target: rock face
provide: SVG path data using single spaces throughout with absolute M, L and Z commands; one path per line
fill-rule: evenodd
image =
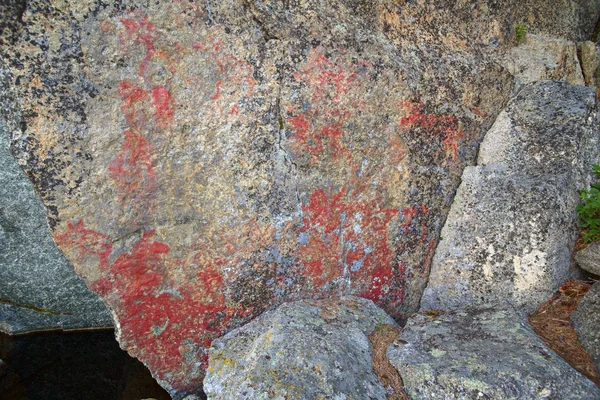
M 521 84 L 526 84 L 542 80 L 564 80 L 574 85 L 584 85 L 584 80 L 577 53 L 577 45 L 573 42 L 559 38 L 554 38 L 541 35 L 526 35 L 522 44 L 509 50 L 503 63 L 509 72 L 514 75 Z
M 428 316 L 424 314 L 410 319 L 401 336 L 388 350 L 388 358 L 401 374 L 407 393 L 414 399 L 532 399 L 597 399 L 600 395 L 600 389 L 546 347 L 533 331 L 525 326 L 518 313 L 509 310 L 497 311 L 481 309 L 465 309 L 465 310 Z
M 577 263 L 581 268 L 590 273 L 596 275 L 600 275 L 600 242 L 594 242 L 589 245 L 583 249 L 575 253 L 575 259 Z
M 571 314 L 571 321 L 579 337 L 580 341 L 586 350 L 590 355 L 596 366 L 600 371 L 600 283 L 596 282 L 580 302 L 576 311 Z
M 284 304 L 277 309 L 265 313 L 250 323 L 229 333 L 222 338 L 214 341 L 210 354 L 208 371 L 204 383 L 204 389 L 209 399 L 282 399 L 286 398 L 305 399 L 386 399 L 386 391 L 374 371 L 372 362 L 373 352 L 368 336 L 380 325 L 396 323 L 370 301 L 358 298 L 347 297 L 338 300 L 306 301 Z
M 2 35 L 2 50 L 19 93 L 24 123 L 10 134 L 11 151 L 35 185 L 47 209 L 53 237 L 80 275 L 113 309 L 121 345 L 145 363 L 173 396 L 199 390 L 211 340 L 251 320 L 269 307 L 290 300 L 354 293 L 372 300 L 398 318 L 418 308 L 434 248 L 464 166 L 473 162 L 479 141 L 512 92 L 512 78 L 494 61 L 514 39 L 514 24 L 523 18 L 532 22 L 532 30 L 579 40 L 593 27 L 600 5 L 591 0 L 548 5 L 546 1 L 409 2 L 400 7 L 393 1 L 350 0 L 291 2 L 185 2 L 33 0 L 15 11 Z
M 422 300 L 422 309 L 440 308 L 455 309 L 470 305 L 489 306 L 512 305 L 527 313 L 540 305 L 574 272 L 571 268 L 571 254 L 577 230 L 575 208 L 579 201 L 578 191 L 589 184 L 592 163 L 597 162 L 599 154 L 598 108 L 595 91 L 591 88 L 570 85 L 563 82 L 539 82 L 525 87 L 499 116 L 480 147 L 478 166 L 466 168 L 434 258 L 429 283 Z
M 13 108 L 3 107 L 0 119 L 0 331 L 11 334 L 28 332 L 38 330 L 71 329 L 95 327 L 110 327 L 112 322 L 109 312 L 99 298 L 86 287 L 82 279 L 74 273 L 73 268 L 57 248 L 50 235 L 44 208 L 32 185 L 8 150 L 8 132 L 18 121 L 18 113 L 14 109 L 14 99 L 7 90 L 7 76 L 0 69 L 0 103 L 4 105 L 12 102 Z

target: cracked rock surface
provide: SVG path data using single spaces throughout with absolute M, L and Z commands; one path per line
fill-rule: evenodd
M 543 81 L 525 86 L 501 113 L 483 141 L 480 149 L 478 166 L 466 168 L 445 226 L 433 262 L 429 282 L 422 299 L 421 309 L 457 309 L 467 306 L 513 306 L 525 313 L 533 311 L 555 292 L 563 282 L 577 272 L 571 266 L 571 256 L 577 234 L 576 206 L 579 202 L 578 191 L 590 185 L 592 165 L 598 161 L 600 133 L 596 95 L 594 88 L 570 85 L 565 82 Z
M 530 29 L 579 41 L 594 25 L 600 4 L 591 0 L 548 5 L 546 1 L 407 2 L 356 0 L 189 2 L 31 0 L 19 3 L 1 35 L 3 59 L 7 60 L 12 84 L 16 89 L 24 123 L 10 132 L 10 151 L 34 184 L 46 208 L 54 240 L 86 282 L 112 308 L 121 346 L 143 361 L 175 398 L 200 391 L 211 341 L 285 301 L 348 294 L 369 298 L 398 319 L 417 309 L 427 278 L 433 252 L 464 166 L 474 163 L 477 145 L 512 92 L 513 78 L 495 61 L 514 40 L 514 24 L 524 18 L 535 22 Z

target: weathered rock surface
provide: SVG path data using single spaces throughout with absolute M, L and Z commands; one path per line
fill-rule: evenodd
M 401 374 L 408 395 L 414 399 L 524 399 L 596 399 L 600 397 L 600 389 L 551 351 L 525 323 L 519 313 L 507 309 L 500 311 L 481 309 L 467 309 L 458 311 L 427 316 L 426 313 L 412 317 L 395 343 L 388 347 L 388 358 Z
M 259 315 L 267 308 L 285 301 L 344 294 L 365 296 L 399 318 L 418 308 L 436 242 L 464 166 L 473 163 L 478 143 L 512 92 L 512 77 L 494 61 L 514 40 L 514 24 L 524 19 L 533 26 L 530 31 L 580 40 L 593 28 L 600 6 L 593 0 L 548 5 L 546 1 L 407 2 L 400 7 L 394 1 L 272 2 L 185 2 L 32 0 L 16 12 L 1 37 L 3 58 L 9 61 L 22 106 L 23 127 L 11 133 L 11 151 L 34 183 L 46 207 L 55 241 L 87 282 L 113 308 L 121 345 L 149 366 L 159 381 L 174 394 L 197 391 L 203 376 L 211 340 Z
M 599 87 L 598 80 L 600 77 L 598 74 L 598 69 L 600 65 L 599 52 L 595 44 L 590 41 L 586 41 L 579 44 L 578 52 L 581 65 L 582 72 L 584 76 L 586 86 L 592 86 Z
M 600 371 L 600 283 L 596 282 L 586 294 L 580 302 L 576 311 L 571 314 L 571 321 L 579 337 L 580 341 L 586 350 L 590 355 L 596 366 Z
M 31 183 L 10 153 L 8 147 L 9 129 L 18 123 L 18 115 L 14 108 L 3 107 L 0 119 L 0 331 L 11 334 L 28 332 L 37 330 L 70 329 L 97 327 L 111 327 L 112 320 L 108 311 L 100 299 L 86 287 L 82 279 L 75 274 L 72 266 L 57 248 L 50 235 L 44 208 Z M 0 103 L 4 105 L 15 101 L 7 90 L 7 76 L 0 70 Z
M 341 299 L 287 303 L 274 310 L 265 313 L 250 323 L 214 341 L 210 354 L 208 370 L 204 383 L 204 389 L 209 399 L 282 399 L 286 398 L 303 399 L 386 399 L 386 390 L 373 370 L 373 352 L 368 336 L 380 325 L 396 323 L 384 312 L 367 299 L 346 297 Z
M 521 44 L 509 50 L 506 55 L 503 64 L 511 74 L 515 76 L 521 85 L 543 80 L 564 80 L 574 85 L 584 85 L 584 80 L 577 53 L 577 46 L 574 42 L 559 38 L 555 38 L 542 35 L 526 35 Z
M 596 275 L 600 275 L 600 242 L 594 242 L 589 245 L 583 249 L 576 252 L 575 255 L 575 259 L 579 267 L 588 272 Z
M 600 136 L 596 95 L 592 88 L 570 85 L 563 82 L 540 82 L 525 87 L 499 116 L 482 143 L 477 167 L 466 167 L 434 258 L 429 283 L 422 300 L 421 308 L 457 309 L 470 305 L 488 306 L 513 305 L 525 312 L 531 311 L 544 302 L 574 271 L 570 267 L 577 227 L 575 208 L 579 201 L 578 190 L 589 185 L 592 164 L 598 160 Z

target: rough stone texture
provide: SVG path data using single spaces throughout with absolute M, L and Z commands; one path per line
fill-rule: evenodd
M 372 362 L 373 352 L 368 337 L 380 324 L 396 324 L 391 318 L 369 300 L 348 297 L 340 299 L 287 303 L 274 310 L 265 313 L 250 323 L 229 333 L 222 338 L 214 341 L 210 354 L 208 370 L 204 383 L 204 389 L 209 399 L 283 399 L 287 398 L 302 399 L 386 399 L 386 391 L 374 371 Z
M 579 267 L 588 272 L 596 275 L 600 275 L 600 242 L 594 242 L 589 245 L 585 248 L 575 253 L 575 259 Z
M 518 313 L 510 310 L 465 309 L 461 311 L 443 313 L 436 316 L 417 315 L 410 318 L 400 337 L 388 349 L 387 354 L 392 364 L 400 372 L 408 395 L 414 399 L 497 399 L 597 399 L 600 395 L 600 389 L 545 346 L 539 337 L 527 326 Z
M 11 133 L 11 151 L 34 183 L 48 211 L 54 239 L 92 289 L 101 294 L 114 311 L 121 345 L 149 366 L 157 378 L 175 397 L 196 391 L 201 383 L 211 340 L 248 321 L 275 304 L 296 299 L 352 294 L 370 298 L 398 319 L 417 308 L 427 278 L 431 256 L 464 166 L 473 163 L 478 143 L 512 92 L 512 78 L 494 61 L 514 40 L 514 24 L 524 19 L 534 30 L 579 41 L 594 25 L 600 6 L 593 0 L 549 4 L 545 1 L 408 2 L 357 0 L 186 2 L 32 0 L 14 10 L 14 17 L 2 37 L 2 49 L 19 92 L 24 125 Z
M 573 42 L 558 38 L 554 38 L 542 35 L 534 35 L 528 34 L 520 45 L 513 48 L 507 52 L 503 64 L 517 79 L 519 83 L 526 84 L 543 80 L 565 80 L 574 85 L 584 85 L 584 79 L 577 54 L 577 45 Z
M 598 161 L 599 152 L 598 101 L 594 89 L 590 88 L 570 85 L 565 82 L 540 82 L 523 88 L 499 115 L 491 129 L 487 132 L 479 150 L 478 165 L 503 164 L 509 173 L 519 173 L 533 178 L 546 175 L 567 176 L 571 182 L 572 187 L 578 189 L 587 186 L 591 181 L 591 164 Z
M 31 183 L 9 152 L 8 141 L 10 127 L 18 123 L 18 113 L 12 108 L 3 107 L 0 119 L 0 330 L 9 334 L 22 333 L 38 330 L 71 329 L 98 327 L 110 327 L 112 322 L 109 312 L 99 298 L 86 287 L 82 279 L 75 274 L 72 266 L 57 248 L 50 235 L 44 208 Z M 14 101 L 7 89 L 8 77 L 0 67 L 0 104 L 9 104 Z
M 590 355 L 596 366 L 600 371 L 600 283 L 596 282 L 586 294 L 580 302 L 576 311 L 571 314 L 571 321 L 579 337 L 580 341 L 586 350 Z
M 469 305 L 493 306 L 511 304 L 526 312 L 531 311 L 544 302 L 575 270 L 570 268 L 572 251 L 577 232 L 575 208 L 579 201 L 578 190 L 589 185 L 592 164 L 598 160 L 600 136 L 596 95 L 592 88 L 570 85 L 563 82 L 540 82 L 525 87 L 499 116 L 480 147 L 478 166 L 466 168 L 434 257 L 429 283 L 422 300 L 421 309 L 438 308 L 459 308 Z
M 588 86 L 598 86 L 597 81 L 600 77 L 597 74 L 599 66 L 598 51 L 594 42 L 589 41 L 585 41 L 587 42 L 580 43 L 578 47 L 578 52 L 581 65 L 582 72 L 585 79 L 585 84 Z

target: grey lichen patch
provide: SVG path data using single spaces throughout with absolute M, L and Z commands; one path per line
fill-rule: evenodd
M 421 308 L 458 309 L 469 305 L 496 306 L 514 306 L 525 312 L 532 311 L 550 297 L 566 279 L 576 272 L 571 266 L 571 253 L 577 233 L 577 223 L 574 211 L 579 201 L 578 190 L 589 185 L 592 164 L 599 158 L 598 105 L 594 89 L 561 82 L 542 82 L 525 86 L 500 114 L 481 144 L 477 166 L 466 168 L 442 233 L 434 258 L 428 286 L 423 295 Z
M 210 399 L 229 399 L 308 398 L 386 399 L 386 389 L 379 380 L 373 368 L 373 350 L 368 337 L 379 327 L 387 325 L 397 330 L 395 322 L 368 300 L 346 297 L 339 299 L 308 302 L 286 303 L 275 310 L 270 311 L 243 327 L 235 330 L 214 342 L 210 354 L 208 372 L 204 382 L 204 389 Z
M 392 345 L 388 347 L 387 356 L 402 376 L 407 393 L 414 399 L 524 399 L 556 398 L 561 399 L 594 399 L 600 396 L 600 389 L 545 346 L 533 331 L 526 325 L 519 313 L 509 310 L 499 311 L 467 308 L 462 310 L 445 313 L 435 320 L 428 320 L 423 314 L 410 318 L 399 339 Z

